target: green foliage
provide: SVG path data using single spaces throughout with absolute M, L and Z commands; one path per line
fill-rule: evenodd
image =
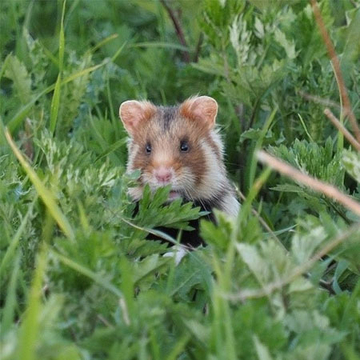
M 360 182 L 360 159 L 359 154 L 348 150 L 344 150 L 342 158 L 342 164 L 346 171 L 358 182 Z
M 304 1 L 212 0 L 167 2 L 180 24 L 186 46 L 181 45 L 167 10 L 160 1 L 59 1 L 35 2 L 7 0 L 0 2 L 0 51 L 1 55 L 0 84 L 0 289 L 0 351 L 3 359 L 335 359 L 357 359 L 360 355 L 360 236 L 357 217 L 341 205 L 297 183 L 274 174 L 267 178 L 266 186 L 260 190 L 259 183 L 270 173 L 256 165 L 255 151 L 261 147 L 305 173 L 335 186 L 355 199 L 360 199 L 360 159 L 355 150 L 350 150 L 323 115 L 324 100 L 347 126 L 339 99 L 338 86 L 309 3 Z M 216 224 L 201 218 L 206 214 L 179 200 L 166 203 L 170 188 L 162 188 L 153 194 L 147 186 L 137 207 L 127 195 L 140 174 L 126 174 L 127 136 L 117 116 L 119 104 L 124 100 L 146 98 L 160 104 L 173 104 L 197 93 L 215 97 L 220 107 L 218 120 L 226 146 L 226 165 L 239 190 L 249 197 L 236 220 L 215 211 Z M 360 7 L 353 1 L 317 1 L 338 54 L 355 116 L 360 117 L 360 62 L 359 31 Z M 200 233 L 206 245 L 187 253 L 178 265 L 170 255 L 177 249 L 169 245 L 192 230 L 189 223 L 200 218 Z M 159 226 L 180 230 L 178 239 L 171 239 Z M 4 134 L 7 126 L 15 143 L 10 147 Z M 148 240 L 155 235 L 168 241 Z M 185 61 L 184 52 L 188 52 L 190 62 Z
M 6 59 L 6 68 L 4 76 L 9 79 L 13 82 L 13 86 L 16 93 L 22 104 L 26 104 L 30 100 L 31 92 L 31 81 L 30 76 L 25 66 L 19 60 L 16 56 L 10 55 Z

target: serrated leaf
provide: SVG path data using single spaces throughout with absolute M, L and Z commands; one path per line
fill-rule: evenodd
M 304 278 L 300 277 L 299 277 L 290 283 L 289 289 L 289 293 L 296 292 L 305 292 L 310 290 L 313 289 L 313 286 L 310 281 Z
M 348 150 L 344 150 L 342 156 L 342 164 L 346 171 L 359 183 L 360 183 L 360 153 Z
M 272 358 L 268 349 L 265 345 L 261 343 L 257 336 L 254 336 L 253 339 L 255 346 L 257 354 L 259 360 L 272 360 Z
M 294 41 L 288 41 L 284 33 L 279 29 L 275 29 L 275 40 L 282 46 L 286 53 L 288 58 L 292 60 L 293 59 L 296 57 L 295 46 Z
M 263 38 L 265 34 L 264 32 L 264 28 L 263 24 L 258 17 L 255 17 L 255 33 L 257 37 L 261 39 Z
M 313 228 L 307 233 L 303 235 L 295 234 L 292 240 L 291 253 L 296 261 L 300 264 L 304 263 L 310 259 L 314 252 L 319 246 L 321 244 L 327 239 L 328 235 L 323 227 L 319 226 Z
M 203 343 L 204 343 L 205 345 L 209 338 L 209 329 L 205 326 L 199 322 L 194 320 L 185 320 L 184 323 L 188 329 L 193 335 L 194 336 Z
M 22 104 L 25 104 L 29 102 L 31 98 L 31 78 L 24 64 L 14 55 L 8 55 L 6 62 L 6 69 L 4 75 L 6 77 L 13 81 L 14 87 L 17 94 Z

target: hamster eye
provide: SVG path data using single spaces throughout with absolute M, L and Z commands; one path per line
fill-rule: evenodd
M 183 152 L 188 152 L 189 150 L 189 146 L 187 141 L 181 141 L 180 144 L 180 151 Z
M 151 149 L 151 144 L 149 143 L 147 143 L 145 149 L 146 153 L 149 154 L 151 153 L 152 147 Z

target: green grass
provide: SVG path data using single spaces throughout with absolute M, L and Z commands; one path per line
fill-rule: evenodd
M 270 3 L 254 0 L 201 1 L 190 4 L 185 0 L 169 3 L 181 25 L 187 46 L 181 45 L 166 10 L 160 1 L 59 1 L 35 2 L 7 0 L 0 2 L 1 33 L 0 106 L 0 351 L 2 359 L 343 359 L 360 359 L 360 243 L 359 218 L 347 208 L 258 164 L 255 153 L 261 148 L 360 201 L 360 157 L 325 118 L 321 101 L 308 101 L 303 93 L 339 103 L 338 85 L 310 7 L 306 1 L 275 1 Z M 189 221 L 203 216 L 199 209 L 177 202 L 167 205 L 168 188 L 161 189 L 153 196 L 147 188 L 137 214 L 127 192 L 139 174 L 126 174 L 126 133 L 118 119 L 118 107 L 123 100 L 147 98 L 157 104 L 175 104 L 196 93 L 215 97 L 220 105 L 218 121 L 226 145 L 226 164 L 234 184 L 246 198 L 235 222 L 216 212 L 217 224 L 201 220 L 200 233 L 207 245 L 189 253 L 177 266 L 172 258 L 162 256 L 169 251 L 167 243 L 146 239 L 149 234 L 177 242 L 156 227 L 162 226 L 186 229 Z M 334 42 L 355 116 L 360 119 L 360 45 L 360 7 L 353 1 L 319 1 L 323 19 Z M 342 104 L 331 109 L 346 124 Z M 188 50 L 191 61 L 184 63 L 183 51 Z

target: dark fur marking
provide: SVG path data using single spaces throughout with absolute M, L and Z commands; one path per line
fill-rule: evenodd
M 223 162 L 222 155 L 218 146 L 215 142 L 211 137 L 209 134 L 206 139 L 211 148 L 213 152 L 216 156 L 219 162 Z
M 194 203 L 195 206 L 199 206 L 205 211 L 211 211 L 215 208 L 221 210 L 223 210 L 224 203 L 223 199 L 230 193 L 225 189 L 227 188 L 223 188 L 223 190 L 214 195 L 210 198 L 206 199 L 195 200 Z
M 162 120 L 163 122 L 164 130 L 169 130 L 171 122 L 176 118 L 177 107 L 166 107 L 164 108 L 163 109 Z

